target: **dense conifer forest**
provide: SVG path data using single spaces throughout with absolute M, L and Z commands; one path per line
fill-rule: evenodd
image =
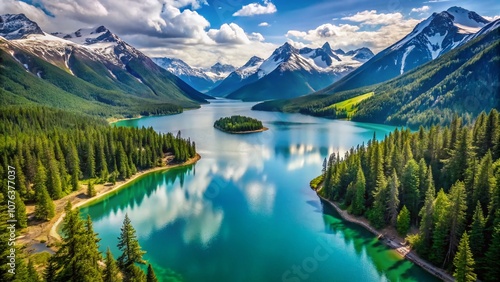
M 393 226 L 403 237 L 410 233 L 407 238 L 420 255 L 437 266 L 450 270 L 459 281 L 475 281 L 475 277 L 485 281 L 497 281 L 500 274 L 500 123 L 498 111 L 493 110 L 488 114 L 482 112 L 473 124 L 465 124 L 457 115 L 448 127 L 433 126 L 427 131 L 422 127 L 416 132 L 412 132 L 408 129 L 397 129 L 380 142 L 374 138 L 365 145 L 361 145 L 348 151 L 343 157 L 333 154 L 325 164 L 323 176 L 323 186 L 317 191 L 321 196 L 341 203 L 351 214 L 366 216 L 375 228 Z
M 238 115 L 228 117 L 224 117 L 219 119 L 214 123 L 214 127 L 221 130 L 229 132 L 238 132 L 253 131 L 263 129 L 262 122 L 256 119 Z
M 54 200 L 59 199 L 70 193 L 79 189 L 81 184 L 88 184 L 88 193 L 91 197 L 95 192 L 92 185 L 128 179 L 138 171 L 164 165 L 167 155 L 171 162 L 182 163 L 196 155 L 195 143 L 181 137 L 181 133 L 173 134 L 159 134 L 151 128 L 131 128 L 110 126 L 104 120 L 82 114 L 76 114 L 44 107 L 29 107 L 5 106 L 0 109 L 0 156 L 1 160 L 0 175 L 7 175 L 9 167 L 14 168 L 16 176 L 15 189 L 10 188 L 7 181 L 0 182 L 1 218 L 8 215 L 6 210 L 11 194 L 15 193 L 16 232 L 27 226 L 26 202 L 35 205 L 35 218 L 42 221 L 52 219 L 55 214 Z M 72 210 L 68 205 L 63 226 L 65 236 L 56 254 L 50 259 L 44 274 L 45 281 L 100 281 L 102 269 L 97 263 L 103 259 L 97 248 L 99 240 L 93 231 L 90 219 L 84 222 L 80 218 L 77 210 Z M 16 252 L 16 273 L 15 277 L 8 273 L 8 256 L 11 248 L 8 231 L 0 234 L 0 253 L 2 254 L 0 270 L 0 281 L 41 281 L 32 264 L 24 263 L 21 249 Z M 116 267 L 109 252 L 106 258 L 103 281 L 115 281 L 122 275 L 126 281 L 146 281 L 146 276 L 135 263 L 144 263 L 139 245 L 134 250 L 138 255 L 132 258 L 125 256 Z M 126 218 L 122 237 L 133 237 L 130 242 L 120 244 L 129 248 L 135 239 L 135 232 Z M 2 230 L 7 230 L 6 219 L 1 219 Z M 148 279 L 156 278 L 154 273 L 148 273 Z

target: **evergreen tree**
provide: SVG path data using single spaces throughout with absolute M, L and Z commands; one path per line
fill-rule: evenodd
M 402 204 L 408 206 L 410 213 L 411 218 L 411 222 L 416 223 L 418 217 L 420 197 L 419 192 L 420 183 L 419 174 L 419 165 L 415 160 L 411 159 L 405 167 L 403 173 L 402 182 L 401 182 L 403 194 L 402 197 Z
M 55 206 L 47 191 L 45 184 L 46 182 L 46 174 L 45 169 L 41 163 L 39 162 L 35 178 L 34 184 L 35 196 L 36 200 L 35 209 L 35 217 L 44 220 L 48 220 L 55 216 Z
M 119 276 L 119 269 L 117 264 L 109 248 L 108 248 L 106 252 L 105 263 L 106 266 L 103 273 L 103 282 L 121 282 L 121 280 Z
M 393 170 L 392 176 L 389 178 L 388 183 L 389 186 L 388 189 L 389 196 L 388 194 L 387 208 L 389 219 L 392 226 L 396 226 L 398 216 L 399 204 L 400 204 L 399 195 L 400 184 L 397 175 L 396 170 Z
M 28 278 L 26 282 L 41 282 L 41 280 L 35 268 L 34 267 L 33 262 L 30 260 L 28 263 L 28 269 L 27 267 L 28 275 L 27 279 Z
M 83 240 L 86 241 L 87 252 L 86 253 L 93 269 L 95 269 L 99 270 L 99 267 L 98 262 L 102 260 L 102 257 L 100 252 L 99 251 L 99 245 L 100 239 L 98 238 L 98 234 L 94 232 L 92 220 L 91 221 L 90 215 L 87 215 L 87 219 L 85 223 L 85 228 L 86 228 L 85 232 L 86 238 Z
M 455 271 L 453 275 L 457 282 L 471 282 L 476 281 L 477 276 L 474 272 L 474 266 L 475 264 L 472 253 L 469 246 L 469 237 L 465 231 L 460 241 L 459 245 L 458 250 L 454 259 Z
M 485 221 L 482 209 L 479 201 L 478 200 L 474 213 L 470 230 L 470 247 L 473 255 L 476 259 L 476 269 L 479 270 L 481 269 L 483 264 L 480 259 L 484 254 L 485 250 L 485 235 L 484 231 L 485 227 Z
M 458 246 L 460 233 L 462 235 L 465 229 L 466 212 L 467 208 L 466 203 L 466 196 L 465 187 L 463 182 L 459 181 L 451 187 L 449 199 L 450 199 L 450 215 L 449 219 L 450 221 L 449 244 L 446 258 L 445 263 L 453 257 Z
M 144 264 L 145 262 L 142 257 L 145 252 L 141 250 L 135 231 L 127 214 L 126 215 L 123 224 L 121 228 L 121 233 L 119 238 L 118 247 L 122 252 L 122 253 L 118 259 L 118 264 L 124 273 L 127 279 L 137 274 L 135 268 L 135 263 Z
M 419 214 L 421 218 L 420 225 L 420 233 L 422 245 L 422 249 L 424 253 L 428 252 L 431 243 L 433 227 L 434 227 L 434 215 L 435 193 L 434 186 L 430 185 L 426 192 L 424 204 Z M 428 176 L 427 181 L 432 183 L 432 172 L 429 168 L 427 175 Z
M 398 233 L 402 236 L 404 236 L 408 233 L 410 226 L 410 214 L 406 206 L 403 206 L 403 207 L 397 217 L 397 229 Z
M 364 174 L 362 169 L 360 165 L 359 164 L 355 183 L 354 188 L 355 189 L 354 198 L 352 205 L 352 211 L 354 215 L 361 215 L 364 213 L 365 205 L 365 194 L 366 184 Z
M 57 258 L 57 269 L 60 269 L 57 275 L 57 280 L 62 281 L 79 281 L 98 282 L 103 280 L 99 268 L 97 265 L 97 259 L 96 255 L 98 252 L 96 239 L 91 226 L 86 227 L 83 221 L 80 217 L 78 210 L 73 210 L 69 201 L 65 208 L 65 215 L 62 228 L 62 231 L 65 237 L 63 237 L 61 246 L 54 256 Z
M 21 196 L 16 190 L 15 195 L 15 197 L 14 202 L 16 207 L 14 211 L 16 220 L 17 220 L 16 225 L 17 228 L 22 228 L 20 229 L 27 227 L 27 221 L 26 208 L 24 203 L 21 198 Z
M 492 240 L 491 241 L 486 254 L 487 262 L 486 269 L 486 273 L 484 277 L 484 281 L 497 281 L 500 276 L 500 223 L 496 223 L 493 232 Z
M 487 213 L 487 207 L 490 201 L 491 197 L 491 190 L 492 192 L 495 185 L 495 180 L 493 176 L 492 157 L 491 153 L 492 152 L 488 151 L 481 161 L 479 169 L 478 178 L 475 182 L 475 188 L 473 194 L 473 199 L 475 204 L 478 200 L 483 208 L 483 213 Z
M 51 256 L 48 261 L 47 265 L 44 271 L 43 276 L 44 280 L 48 282 L 51 281 L 57 281 L 56 278 L 58 269 L 56 260 L 55 256 Z
M 430 260 L 435 264 L 440 265 L 444 265 L 447 247 L 447 241 L 449 233 L 449 213 L 450 201 L 442 188 L 437 194 L 434 206 L 433 223 L 434 221 L 433 241 L 431 249 Z
M 90 198 L 95 196 L 96 194 L 96 193 L 93 182 L 90 179 L 87 186 L 87 196 Z
M 146 281 L 149 282 L 158 282 L 158 280 L 151 265 L 152 264 L 148 264 L 147 274 L 147 278 Z

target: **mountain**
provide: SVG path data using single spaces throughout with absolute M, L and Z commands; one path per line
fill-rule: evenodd
M 209 68 L 205 69 L 202 69 L 207 76 L 211 78 L 215 81 L 221 81 L 224 79 L 232 72 L 237 68 L 233 66 L 228 64 L 222 64 L 218 62 Z
M 434 13 L 428 18 L 417 25 L 412 32 L 399 41 L 379 53 L 360 67 L 332 85 L 319 92 L 322 94 L 327 94 L 374 84 L 388 80 L 411 70 L 432 60 L 459 46 L 463 45 L 473 38 L 473 35 L 490 22 L 476 13 L 459 7 L 452 7 L 445 11 L 438 13 Z
M 148 57 L 121 39 L 103 26 L 89 29 L 82 29 L 70 34 L 57 33 L 53 35 L 44 33 L 38 26 L 23 15 L 3 15 L 1 36 L 6 39 L 0 39 L 1 65 L 7 71 L 2 71 L 0 75 L 2 82 L 2 101 L 16 101 L 26 103 L 38 103 L 58 107 L 73 108 L 103 115 L 109 115 L 115 113 L 138 113 L 147 108 L 150 113 L 165 112 L 160 108 L 198 107 L 200 103 L 206 103 L 207 96 L 200 93 L 169 72 L 159 67 Z
M 181 79 L 192 87 L 201 92 L 206 92 L 212 88 L 216 85 L 218 81 L 213 79 L 206 74 L 203 69 L 197 68 L 193 68 L 183 61 L 179 59 L 172 58 L 168 58 L 164 57 L 165 58 L 151 58 L 156 64 L 172 73 Z
M 256 101 L 283 98 L 291 98 L 310 93 L 318 90 L 332 83 L 353 70 L 367 60 L 365 56 L 369 57 L 374 55 L 366 48 L 357 50 L 348 55 L 342 51 L 335 53 L 327 42 L 320 48 L 307 48 L 297 49 L 288 43 L 286 43 L 274 51 L 270 57 L 262 62 L 256 62 L 246 76 L 241 76 L 237 74 L 228 76 L 230 83 L 223 82 L 209 93 L 215 95 L 225 95 L 230 99 L 240 99 L 246 101 Z M 235 78 L 240 78 L 239 84 Z
M 482 111 L 488 111 L 493 108 L 500 109 L 500 19 L 481 28 L 471 40 L 427 63 L 386 82 L 374 85 L 336 93 L 332 95 L 317 93 L 289 100 L 277 100 L 258 104 L 252 109 L 259 110 L 273 110 L 302 113 L 328 117 L 332 111 L 332 105 L 366 93 L 373 92 L 374 96 L 360 102 L 352 120 L 367 122 L 409 126 L 414 128 L 420 125 L 429 126 L 433 124 L 445 124 L 450 122 L 453 115 L 457 114 L 467 120 L 473 119 Z
M 43 35 L 43 32 L 36 22 L 34 22 L 29 19 L 23 14 L 6 14 L 4 15 L 0 15 L 0 35 L 6 39 L 10 40 L 15 39 L 19 39 L 31 34 L 38 34 Z
M 245 85 L 257 81 L 258 77 L 253 75 L 258 71 L 260 65 L 261 65 L 264 60 L 261 58 L 254 56 L 248 60 L 249 61 L 239 68 L 232 72 L 221 82 L 213 89 L 206 94 L 213 95 L 211 96 L 223 97 L 233 92 L 239 88 Z

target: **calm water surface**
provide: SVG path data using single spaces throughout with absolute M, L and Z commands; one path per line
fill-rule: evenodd
M 433 277 L 415 265 L 399 258 L 397 254 L 376 241 L 373 235 L 355 225 L 342 221 L 331 207 L 323 204 L 309 187 L 309 181 L 320 173 L 324 158 L 333 152 L 343 152 L 370 139 L 375 131 L 379 139 L 394 129 L 388 126 L 321 119 L 301 115 L 250 111 L 252 103 L 218 100 L 197 110 L 187 111 L 179 115 L 123 121 L 118 126 L 151 126 L 159 132 L 173 132 L 182 131 L 182 135 L 195 141 L 202 158 L 196 165 L 147 175 L 134 182 L 127 188 L 116 192 L 89 206 L 82 209 L 82 215 L 90 214 L 101 239 L 101 251 L 110 247 L 116 258 L 119 254 L 116 245 L 124 215 L 128 213 L 137 232 L 140 244 L 147 253 L 145 257 L 155 268 L 157 275 L 163 277 L 162 281 L 170 281 L 175 277 L 182 277 L 184 281 L 250 282 L 285 281 L 436 281 Z M 269 130 L 265 132 L 247 135 L 231 135 L 213 129 L 215 119 L 235 114 L 246 115 L 260 119 Z

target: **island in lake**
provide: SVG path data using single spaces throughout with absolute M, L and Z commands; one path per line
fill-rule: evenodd
M 214 126 L 215 128 L 228 133 L 239 134 L 251 133 L 260 132 L 268 130 L 268 128 L 264 127 L 261 121 L 253 118 L 237 115 L 233 115 L 235 116 L 221 118 L 215 121 Z

